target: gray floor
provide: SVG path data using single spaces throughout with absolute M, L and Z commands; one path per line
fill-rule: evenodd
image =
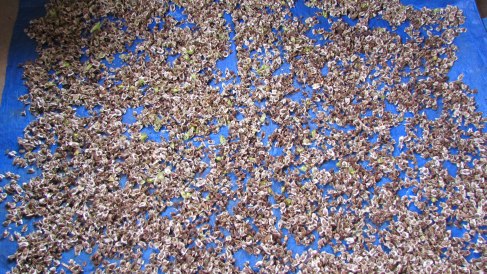
M 17 16 L 18 8 L 19 4 L 18 0 L 0 0 L 0 64 L 0 103 L 4 86 L 5 80 L 5 75 L 7 63 L 8 52 L 14 24 Z
M 479 11 L 480 14 L 482 18 L 483 18 L 487 17 L 487 0 L 476 0 Z

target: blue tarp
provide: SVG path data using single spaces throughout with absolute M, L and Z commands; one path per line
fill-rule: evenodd
M 13 167 L 11 158 L 7 157 L 3 152 L 9 150 L 14 150 L 18 149 L 17 138 L 23 135 L 23 129 L 35 118 L 27 112 L 27 116 L 22 116 L 22 112 L 28 109 L 18 100 L 19 96 L 27 93 L 27 89 L 23 86 L 22 70 L 18 65 L 36 58 L 35 43 L 26 36 L 24 30 L 28 25 L 30 20 L 41 16 L 45 13 L 43 0 L 21 0 L 19 12 L 15 26 L 9 52 L 5 86 L 0 107 L 0 153 L 0 173 L 12 171 L 21 175 L 20 183 L 26 182 L 37 174 L 27 175 L 25 170 Z M 457 53 L 458 59 L 449 75 L 452 80 L 457 79 L 458 75 L 464 73 L 463 81 L 471 87 L 478 89 L 478 94 L 474 95 L 480 111 L 484 113 L 484 118 L 487 110 L 487 33 L 479 14 L 474 0 L 445 0 L 435 1 L 403 0 L 402 2 L 418 8 L 425 6 L 432 8 L 443 7 L 449 4 L 458 6 L 464 13 L 466 20 L 465 26 L 468 31 L 460 35 L 454 42 L 459 48 Z M 17 244 L 4 238 L 0 242 L 0 274 L 14 267 L 14 263 L 7 260 L 7 257 L 15 252 Z M 235 254 L 237 266 L 241 267 L 246 260 L 252 265 L 260 258 L 247 254 L 244 250 Z M 305 17 L 314 15 L 314 10 L 306 7 L 301 0 L 293 11 L 294 13 Z M 236 55 L 232 55 L 217 65 L 221 69 L 227 68 L 232 69 L 232 64 L 236 64 Z M 72 251 L 64 254 L 62 261 L 66 262 L 73 257 L 77 262 L 90 261 L 86 254 L 75 258 Z M 289 248 L 295 253 L 301 253 L 309 247 L 297 246 L 291 238 Z M 5 221 L 6 211 L 3 203 L 0 207 L 0 222 Z M 452 229 L 453 236 L 464 234 L 460 229 Z M 87 263 L 86 271 L 93 271 L 93 265 Z M 32 224 L 33 220 L 26 220 L 26 223 Z M 12 227 L 10 231 L 14 232 L 17 228 Z M 268 130 L 273 130 L 272 124 Z M 5 185 L 5 179 L 0 185 Z
M 9 170 L 23 176 L 20 183 L 28 181 L 31 176 L 27 175 L 25 170 L 13 167 L 12 160 L 6 156 L 4 152 L 8 150 L 13 150 L 18 149 L 17 138 L 23 136 L 23 129 L 35 118 L 29 114 L 22 116 L 22 112 L 26 109 L 23 103 L 18 101 L 18 97 L 27 93 L 27 89 L 23 84 L 23 71 L 18 65 L 30 60 L 34 60 L 37 56 L 35 49 L 35 42 L 27 37 L 23 30 L 29 25 L 29 21 L 35 18 L 41 17 L 45 14 L 44 5 L 44 1 L 28 0 L 24 1 L 20 1 L 19 10 L 14 28 L 9 51 L 6 73 L 5 85 L 3 90 L 0 108 L 0 173 L 5 173 Z M 16 242 L 11 242 L 7 239 L 0 240 L 0 273 L 4 273 L 9 270 L 14 266 L 14 262 L 8 261 L 7 257 L 15 253 L 17 246 Z M 5 202 L 0 205 L 0 222 L 4 222 L 6 217 Z M 3 180 L 0 184 L 2 186 L 6 185 L 6 180 Z M 12 228 L 11 233 L 19 229 Z

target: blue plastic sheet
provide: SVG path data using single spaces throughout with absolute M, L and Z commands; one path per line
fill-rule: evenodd
M 27 109 L 18 99 L 19 96 L 27 93 L 27 89 L 23 84 L 23 71 L 18 65 L 37 57 L 35 50 L 35 42 L 27 37 L 23 30 L 29 25 L 30 20 L 43 16 L 45 13 L 44 6 L 44 1 L 29 0 L 20 2 L 19 11 L 14 28 L 9 51 L 5 83 L 0 108 L 0 173 L 4 173 L 8 171 L 14 172 L 22 176 L 20 183 L 26 182 L 36 174 L 30 175 L 26 174 L 26 170 L 18 168 L 12 166 L 12 159 L 7 157 L 4 152 L 18 148 L 17 137 L 23 136 L 23 129 L 35 118 L 27 112 L 27 116 L 22 116 L 22 112 Z M 6 258 L 17 250 L 17 244 L 6 239 L 0 240 L 0 273 L 4 273 L 14 267 L 15 263 Z M 5 202 L 0 205 L 0 222 L 4 222 L 6 218 Z M 15 227 L 9 230 L 12 233 L 21 229 Z M 34 220 L 26 220 L 26 223 L 32 224 Z M 0 183 L 1 187 L 5 185 L 5 180 Z
M 27 93 L 27 89 L 23 86 L 22 69 L 17 65 L 36 58 L 35 43 L 27 37 L 23 30 L 27 27 L 30 20 L 42 16 L 45 12 L 43 6 L 45 1 L 27 0 L 21 0 L 19 14 L 15 26 L 10 49 L 6 77 L 6 81 L 0 108 L 0 152 L 18 149 L 17 138 L 23 135 L 23 130 L 34 118 L 23 104 L 17 100 L 19 96 Z M 474 0 L 444 0 L 436 1 L 402 0 L 403 3 L 419 8 L 426 6 L 430 8 L 444 7 L 449 4 L 458 6 L 464 13 L 466 20 L 465 26 L 468 31 L 460 35 L 454 42 L 459 48 L 457 53 L 458 59 L 449 75 L 451 80 L 455 80 L 460 74 L 464 74 L 464 82 L 479 91 L 475 96 L 479 109 L 485 116 L 487 108 L 487 33 L 477 10 Z M 15 252 L 17 244 L 6 239 L 0 239 L 0 272 L 6 272 L 14 266 L 14 262 L 8 261 L 7 257 Z M 39 174 L 28 175 L 24 169 L 12 167 L 12 159 L 7 157 L 4 153 L 0 153 L 0 173 L 11 171 L 21 175 L 20 184 Z M 247 262 L 252 266 L 261 258 L 241 250 L 235 253 L 236 266 L 240 268 Z M 70 258 L 78 262 L 88 262 L 85 271 L 91 272 L 95 269 L 89 260 L 89 255 L 85 254 L 75 257 L 73 250 L 63 254 L 62 261 L 67 262 Z M 295 254 L 300 254 L 309 249 L 317 249 L 316 242 L 309 246 L 297 245 L 292 235 L 284 231 L 290 237 L 288 248 Z M 218 62 L 217 67 L 224 72 L 226 68 L 237 72 L 235 51 L 227 58 Z M 314 15 L 315 9 L 308 8 L 299 0 L 293 10 L 293 14 L 305 18 Z M 451 227 L 453 237 L 458 237 L 465 233 L 464 229 Z M 181 9 L 177 9 L 172 16 L 177 20 L 184 20 L 185 17 Z M 226 136 L 229 129 L 222 128 L 220 132 L 214 135 L 215 142 L 219 142 L 220 135 Z M 0 222 L 5 221 L 6 211 L 3 203 L 0 207 Z M 393 137 L 397 138 L 404 133 L 404 129 L 399 127 L 392 132 Z M 271 121 L 263 130 L 267 133 L 272 132 L 276 127 Z M 133 119 L 130 110 L 124 119 L 124 123 L 132 123 Z M 229 14 L 223 15 L 233 31 L 234 27 Z M 152 131 L 146 131 L 151 139 L 168 137 L 154 135 Z M 177 212 L 177 208 L 171 208 L 162 215 L 170 218 L 170 212 Z M 289 68 L 284 65 L 277 73 L 289 73 Z M 272 188 L 277 194 L 280 190 L 279 183 L 274 183 Z M 323 252 L 334 253 L 330 246 L 320 250 Z M 272 148 L 271 154 L 279 155 L 279 148 Z M 410 190 L 405 190 L 398 195 L 411 195 Z M 144 254 L 144 258 L 148 258 L 152 250 L 147 250 Z M 231 212 L 235 202 L 231 202 L 227 208 Z M 9 227 L 9 232 L 20 231 L 15 227 Z M 26 224 L 32 225 L 35 220 L 25 220 Z M 279 210 L 273 210 L 279 220 L 280 215 Z M 297 94 L 295 100 L 300 100 L 303 94 Z M 326 168 L 334 168 L 336 163 L 331 163 Z M 231 43 L 235 33 L 231 31 L 230 37 Z M 80 115 L 86 114 L 86 111 L 80 108 Z M 448 169 L 455 173 L 453 165 Z M 378 184 L 388 183 L 385 179 Z M 388 109 L 393 110 L 394 106 L 390 105 Z M 353 24 L 353 20 L 347 20 L 348 23 Z M 21 115 L 23 111 L 27 111 L 25 116 Z M 382 24 L 374 21 L 370 24 Z M 235 50 L 235 46 L 232 42 L 232 49 Z M 179 56 L 172 56 L 173 60 Z M 419 159 L 423 164 L 425 160 Z M 5 185 L 5 180 L 0 185 Z

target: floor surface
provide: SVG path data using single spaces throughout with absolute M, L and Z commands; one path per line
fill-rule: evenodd
M 476 0 L 479 11 L 481 18 L 486 18 L 487 16 L 487 0 Z
M 4 86 L 8 54 L 11 36 L 12 36 L 13 27 L 16 19 L 19 5 L 19 0 L 0 0 L 0 64 L 0 103 Z

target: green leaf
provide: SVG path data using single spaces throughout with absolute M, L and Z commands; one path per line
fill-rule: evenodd
M 286 198 L 284 202 L 285 202 L 286 206 L 290 206 L 293 202 L 290 198 Z
M 317 132 L 315 128 L 313 131 L 312 129 L 311 136 L 314 140 L 315 139 L 317 135 Z
M 268 65 L 262 65 L 257 71 L 258 74 L 261 75 L 268 73 L 268 72 L 270 68 Z
M 153 127 L 156 132 L 160 132 L 160 131 L 162 127 L 162 120 L 158 119 L 154 122 Z
M 222 135 L 220 135 L 220 144 L 226 144 L 227 142 L 226 138 Z
M 353 167 L 349 166 L 348 170 L 351 175 L 353 175 L 357 172 L 356 171 Z
M 188 131 L 184 134 L 183 139 L 185 141 L 193 137 L 195 128 L 193 125 Z
M 162 181 L 165 177 L 163 172 L 159 172 L 156 177 L 157 182 L 158 181 Z
M 56 18 L 57 16 L 57 11 L 54 9 L 50 9 L 48 13 L 48 17 L 51 17 Z
M 302 165 L 299 169 L 300 171 L 305 172 L 308 170 L 307 166 L 306 165 Z
M 145 80 L 143 78 L 139 79 L 136 83 L 136 86 L 141 87 L 139 86 L 144 86 L 145 84 Z
M 266 118 L 266 114 L 264 113 L 263 113 L 260 118 L 260 122 L 263 123 L 264 122 Z
M 145 133 L 140 133 L 139 137 L 139 141 L 140 139 L 143 143 L 144 142 L 148 139 L 148 135 Z
M 93 33 L 100 30 L 102 25 L 102 24 L 101 20 L 100 22 L 98 22 L 91 28 L 90 33 Z
M 91 69 L 93 65 L 90 63 L 89 63 L 85 66 L 84 71 L 87 72 Z
M 216 162 L 219 162 L 224 159 L 223 158 L 222 156 L 217 156 L 215 159 Z
M 181 196 L 185 199 L 191 198 L 192 194 L 193 193 L 187 192 L 181 192 Z

